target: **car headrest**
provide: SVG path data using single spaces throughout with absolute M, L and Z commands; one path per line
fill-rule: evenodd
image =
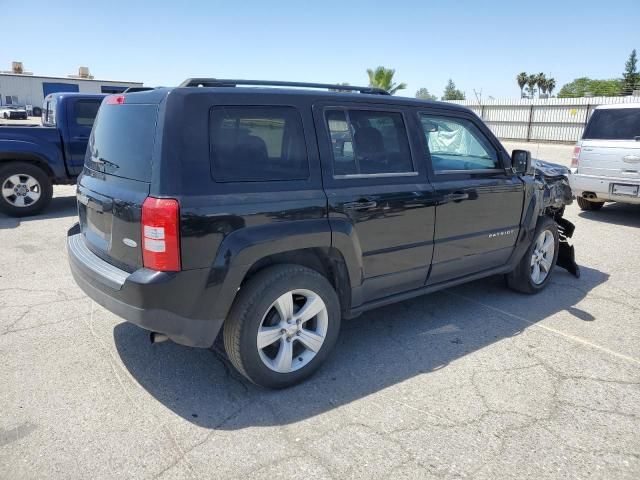
M 362 127 L 357 129 L 354 135 L 354 140 L 356 148 L 356 152 L 360 154 L 366 155 L 382 153 L 385 151 L 384 143 L 382 135 L 376 128 L 370 127 Z
M 246 136 L 241 138 L 235 148 L 234 155 L 237 162 L 247 164 L 251 162 L 268 162 L 268 153 L 265 141 L 259 137 L 251 135 Z

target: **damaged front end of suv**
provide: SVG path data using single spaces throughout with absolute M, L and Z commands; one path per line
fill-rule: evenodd
M 575 229 L 575 225 L 563 217 L 565 206 L 573 203 L 573 197 L 569 181 L 570 170 L 561 165 L 539 160 L 533 160 L 532 165 L 534 169 L 536 184 L 539 190 L 540 198 L 543 206 L 542 213 L 553 218 L 558 226 L 559 236 L 559 250 L 556 264 L 579 278 L 580 270 L 575 261 L 575 253 L 573 245 L 570 245 L 568 239 L 572 237 Z

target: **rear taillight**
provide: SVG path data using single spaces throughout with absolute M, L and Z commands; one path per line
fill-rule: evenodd
M 142 206 L 142 235 L 143 265 L 147 268 L 160 271 L 177 271 L 181 270 L 179 239 L 179 205 L 176 199 L 162 199 L 151 197 L 147 197 Z
M 581 146 L 575 146 L 571 160 L 571 168 L 577 168 L 579 164 L 579 158 L 581 150 Z
M 106 98 L 106 104 L 113 105 L 125 104 L 125 96 L 123 95 L 111 95 Z

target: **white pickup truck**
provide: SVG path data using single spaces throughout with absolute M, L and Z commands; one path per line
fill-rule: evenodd
M 595 109 L 586 127 L 582 138 L 575 147 L 571 165 L 570 186 L 582 210 L 598 210 L 607 202 L 613 202 L 640 204 L 640 103 L 629 103 L 627 104 L 603 105 Z

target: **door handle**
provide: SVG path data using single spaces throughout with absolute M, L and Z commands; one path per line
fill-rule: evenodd
M 443 200 L 444 198 L 444 203 L 451 202 L 456 202 L 456 203 L 469 199 L 469 195 L 468 193 L 460 192 L 455 192 L 457 193 L 453 193 L 444 195 Z
M 348 202 L 343 204 L 343 208 L 346 210 L 355 210 L 359 211 L 372 209 L 377 206 L 377 202 L 369 199 L 361 199 L 355 202 Z

